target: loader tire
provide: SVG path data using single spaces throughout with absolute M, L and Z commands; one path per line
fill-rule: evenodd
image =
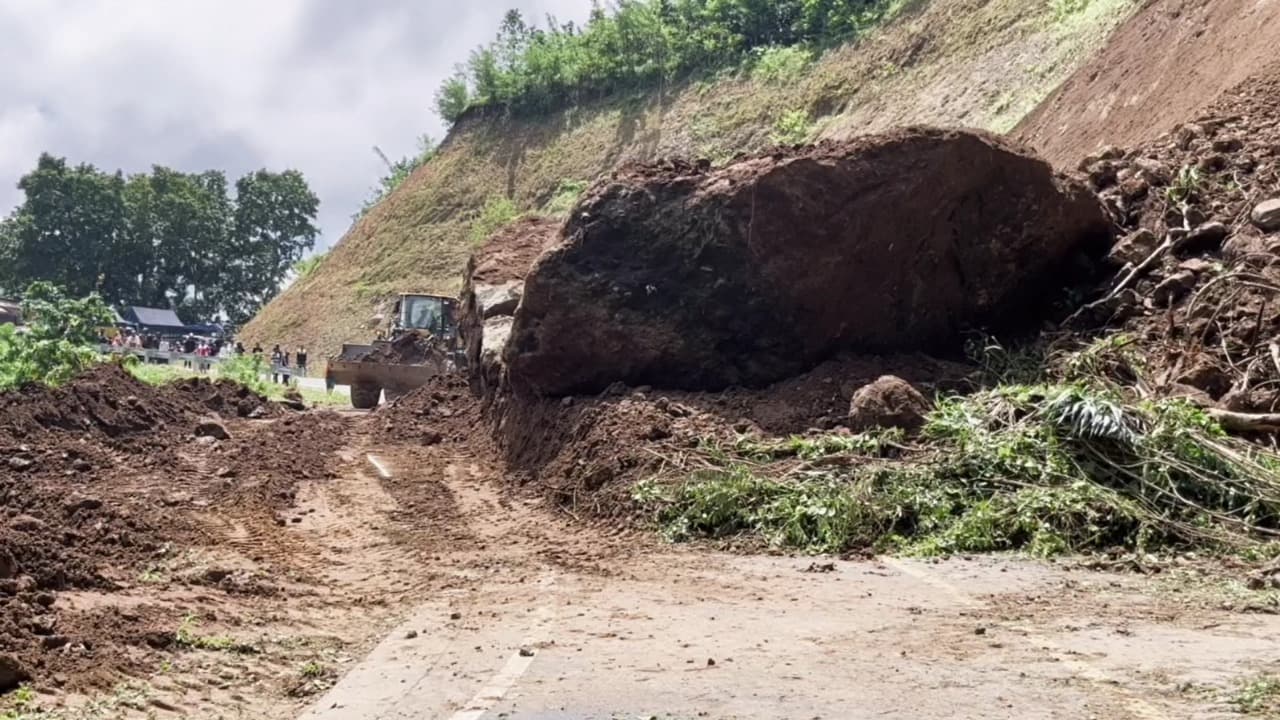
M 381 393 L 381 386 L 371 383 L 359 383 L 351 385 L 351 403 L 354 408 L 359 409 L 374 409 L 378 404 Z

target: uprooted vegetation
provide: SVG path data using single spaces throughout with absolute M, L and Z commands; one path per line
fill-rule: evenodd
M 632 494 L 672 539 L 719 538 L 753 533 L 773 545 L 827 553 L 866 548 L 924 554 L 1021 550 L 1040 555 L 1125 549 L 1145 552 L 1194 548 L 1242 550 L 1271 542 L 1280 532 L 1280 453 L 1227 435 L 1209 413 L 1181 399 L 1145 399 L 1110 381 L 1060 372 L 1037 385 L 1004 385 L 938 400 L 917 437 L 906 439 L 898 432 L 820 435 L 764 442 L 743 437 L 731 444 L 706 443 L 676 468 L 638 485 Z M 1063 369 L 1076 367 L 1083 354 L 1062 357 Z

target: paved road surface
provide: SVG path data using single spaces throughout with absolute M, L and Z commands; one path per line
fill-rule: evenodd
M 911 560 L 817 561 L 807 558 L 743 557 L 659 549 L 615 554 L 602 539 L 595 548 L 560 542 L 545 516 L 495 496 L 491 485 L 451 467 L 440 473 L 414 460 L 383 457 L 376 463 L 389 476 L 405 472 L 416 484 L 444 483 L 480 545 L 432 555 L 431 567 L 448 581 L 302 716 L 303 720 L 393 720 L 406 718 L 568 720 L 595 718 L 1043 718 L 1156 719 L 1230 717 L 1229 706 L 1183 688 L 1230 686 L 1280 654 L 1280 619 L 1270 616 L 1191 612 L 1168 607 L 1147 577 L 1068 570 L 1042 563 L 992 558 L 935 563 Z

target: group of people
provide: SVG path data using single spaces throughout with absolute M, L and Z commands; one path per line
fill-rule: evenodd
M 291 354 L 288 348 L 282 349 L 278 344 L 271 349 L 270 360 L 273 383 L 289 384 L 291 377 L 305 376 L 307 372 L 308 354 L 305 347 L 300 347 Z M 260 344 L 255 344 L 250 352 L 256 357 L 263 357 L 263 349 Z M 238 341 L 235 345 L 235 355 L 245 355 L 245 347 Z
M 181 353 L 201 357 L 230 357 L 231 347 L 221 338 L 204 338 L 189 334 L 179 337 L 172 337 L 149 333 L 143 334 L 128 329 L 117 333 L 108 341 L 103 337 L 104 344 L 108 344 L 114 348 L 121 348 Z M 189 366 L 191 361 L 185 361 Z

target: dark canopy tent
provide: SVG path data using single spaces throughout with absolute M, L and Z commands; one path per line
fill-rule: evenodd
M 122 314 L 124 320 L 136 326 L 139 331 L 164 334 L 182 334 L 186 332 L 186 325 L 182 322 L 174 311 L 170 309 L 151 308 L 139 306 L 127 306 Z

